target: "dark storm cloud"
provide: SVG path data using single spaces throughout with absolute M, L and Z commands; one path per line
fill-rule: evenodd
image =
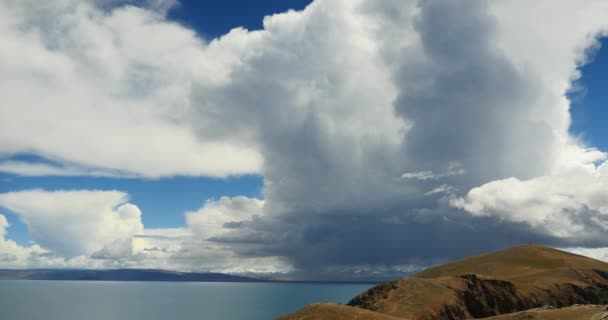
M 546 172 L 552 157 L 558 137 L 553 134 L 551 127 L 527 118 L 526 114 L 538 98 L 535 93 L 536 80 L 517 70 L 498 47 L 496 22 L 488 13 L 487 3 L 482 1 L 422 1 L 420 5 L 420 13 L 414 20 L 414 28 L 418 31 L 424 54 L 424 61 L 404 61 L 400 70 L 396 76 L 402 89 L 396 104 L 397 113 L 412 121 L 414 126 L 407 136 L 405 143 L 409 162 L 422 170 L 434 170 L 450 161 L 459 162 L 466 173 L 459 182 L 469 188 L 484 182 L 506 177 L 529 178 Z M 519 161 L 512 161 L 515 155 Z
M 560 238 L 523 222 L 510 222 L 497 216 L 475 217 L 449 204 L 450 200 L 483 183 L 506 177 L 529 178 L 547 173 L 555 160 L 561 137 L 556 129 L 530 115 L 531 108 L 541 100 L 538 80 L 532 73 L 518 69 L 498 45 L 498 25 L 484 1 L 420 1 L 417 6 L 389 1 L 385 4 L 367 3 L 354 10 L 379 28 L 366 31 L 379 42 L 379 51 L 369 53 L 352 45 L 358 39 L 344 29 L 348 26 L 349 13 L 331 15 L 320 9 L 324 1 L 308 9 L 295 37 L 284 39 L 279 32 L 248 64 L 248 69 L 234 75 L 234 82 L 225 91 L 234 93 L 226 105 L 246 105 L 244 127 L 252 126 L 265 159 L 263 171 L 266 215 L 240 225 L 241 229 L 216 236 L 211 240 L 227 245 L 243 256 L 282 256 L 295 266 L 297 277 L 336 276 L 343 270 L 373 276 L 371 269 L 402 265 L 425 266 L 447 260 L 527 242 L 560 246 L 577 242 L 570 238 Z M 390 72 L 377 66 L 375 58 L 392 67 Z M 299 90 L 309 99 L 300 105 Z M 353 72 L 351 68 L 359 68 L 367 72 Z M 550 110 L 545 106 L 536 112 Z
M 313 218 L 304 214 L 294 215 L 291 221 L 282 220 L 270 229 L 265 242 L 242 235 L 233 237 L 228 235 L 214 239 L 221 243 L 233 245 L 237 253 L 244 256 L 259 255 L 277 255 L 286 256 L 298 269 L 293 273 L 303 278 L 335 278 L 348 269 L 340 278 L 347 278 L 358 272 L 360 279 L 370 279 L 379 277 L 372 272 L 391 266 L 411 267 L 401 272 L 402 275 L 414 270 L 465 256 L 503 248 L 519 243 L 550 243 L 556 245 L 564 244 L 559 239 L 538 233 L 523 223 L 511 223 L 499 222 L 493 218 L 473 218 L 463 213 L 454 213 L 449 217 L 433 212 L 410 213 L 408 208 L 403 208 L 403 214 L 398 210 L 361 215 L 327 214 Z M 259 230 L 269 226 L 251 226 Z

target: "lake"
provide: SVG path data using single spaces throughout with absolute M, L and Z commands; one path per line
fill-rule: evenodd
M 224 283 L 202 282 L 124 282 L 70 281 L 4 280 L 0 282 L 0 320 L 152 320 L 157 319 L 188 320 L 267 320 L 296 310 L 309 303 L 323 301 L 345 303 L 357 294 L 371 287 L 371 284 L 286 283 Z

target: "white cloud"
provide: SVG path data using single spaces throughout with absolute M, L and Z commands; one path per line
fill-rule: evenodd
M 429 180 L 440 180 L 438 179 L 454 176 L 463 175 L 466 173 L 464 169 L 462 169 L 458 163 L 450 163 L 447 170 L 445 172 L 437 173 L 430 171 L 407 172 L 402 174 L 401 177 L 403 179 L 412 179 L 424 181 Z
M 42 5 L 36 1 L 0 1 L 0 37 L 4 44 L 0 50 L 0 94 L 4 97 L 0 111 L 0 155 L 8 156 L 21 153 L 33 153 L 61 163 L 78 164 L 78 171 L 3 162 L 3 171 L 19 174 L 40 175 L 66 173 L 99 175 L 105 172 L 150 177 L 178 175 L 199 175 L 220 176 L 259 172 L 262 160 L 256 148 L 237 138 L 214 135 L 206 138 L 186 125 L 185 112 L 191 105 L 192 83 L 198 79 L 210 85 L 226 80 L 231 60 L 207 44 L 190 30 L 165 20 L 160 12 L 129 6 L 120 6 L 106 13 L 92 1 L 49 1 Z M 231 123 L 223 123 L 225 130 L 236 131 Z
M 195 235 L 207 239 L 225 232 L 237 229 L 245 222 L 263 214 L 263 209 L 264 201 L 252 198 L 242 196 L 232 197 L 222 197 L 218 200 L 208 200 L 199 210 L 185 213 L 186 222 Z
M 178 251 L 171 254 L 168 261 L 182 270 L 202 270 L 216 272 L 239 273 L 284 273 L 292 270 L 292 265 L 284 259 L 284 257 L 268 255 L 264 256 L 238 254 L 231 248 L 222 244 L 197 240 L 183 243 Z
M 70 165 L 57 165 L 46 163 L 36 163 L 24 161 L 5 160 L 0 162 L 0 172 L 24 176 L 88 176 L 111 177 L 128 177 L 129 174 L 100 169 L 96 170 L 91 168 L 82 167 Z
M 143 232 L 143 225 L 141 221 L 141 212 L 138 207 L 128 202 L 128 195 L 118 191 L 97 191 L 93 190 L 61 191 L 27 190 L 0 194 L 0 206 L 15 212 L 26 225 L 31 238 L 38 244 L 59 254 L 67 256 L 74 256 L 91 253 L 100 249 L 107 243 L 115 239 L 138 234 Z
M 440 178 L 441 176 L 436 174 L 431 171 L 421 171 L 417 172 L 411 172 L 403 173 L 401 176 L 402 179 L 408 179 L 427 180 L 434 180 Z
M 106 268 L 121 268 L 128 267 L 151 268 L 188 271 L 238 273 L 272 273 L 279 272 L 284 273 L 290 271 L 292 267 L 282 257 L 272 256 L 263 257 L 240 255 L 230 248 L 220 243 L 201 239 L 200 230 L 196 231 L 191 229 L 181 228 L 173 229 L 148 229 L 141 235 L 118 239 L 108 244 L 98 251 L 94 253 L 87 259 L 102 265 Z
M 548 234 L 560 237 L 584 240 L 595 237 L 599 241 L 604 241 L 602 236 L 608 229 L 608 161 L 596 168 L 591 163 L 581 167 L 576 171 L 572 169 L 551 175 L 525 180 L 520 180 L 515 178 L 493 181 L 469 191 L 466 197 L 452 200 L 452 205 L 463 209 L 472 214 L 480 216 L 491 216 L 510 221 L 526 223 Z
M 241 224 L 261 213 L 263 201 L 240 196 L 232 198 L 224 197 L 217 201 L 207 201 L 199 211 L 186 213 L 189 228 L 144 229 L 141 220 L 141 213 L 137 206 L 127 202 L 128 197 L 125 193 L 116 191 L 55 191 L 29 190 L 17 192 L 0 194 L 0 207 L 5 207 L 18 215 L 27 226 L 34 243 L 30 246 L 23 246 L 7 238 L 8 221 L 0 213 L 0 268 L 103 268 L 151 268 L 188 271 L 243 273 L 262 273 L 289 272 L 292 266 L 281 257 L 269 255 L 263 257 L 242 255 L 222 244 L 205 239 L 226 232 L 237 233 Z
M 33 260 L 32 257 L 41 256 L 49 252 L 43 249 L 38 245 L 34 245 L 30 247 L 25 247 L 21 246 L 14 241 L 6 238 L 7 233 L 10 226 L 5 216 L 0 213 L 0 267 L 5 268 L 18 268 L 28 264 Z M 47 266 L 44 263 L 39 266 Z
M 428 196 L 437 194 L 441 194 L 452 193 L 455 191 L 456 191 L 454 187 L 451 186 L 446 184 L 441 184 L 443 185 L 438 186 L 427 192 L 424 195 Z
M 608 262 L 608 247 L 592 248 L 586 248 L 578 247 L 576 248 L 562 248 L 562 250 L 564 250 L 577 254 L 593 258 L 602 261 Z
M 7 231 L 6 230 L 9 226 L 9 224 L 4 215 L 0 214 L 0 237 L 2 237 L 2 238 L 6 235 Z

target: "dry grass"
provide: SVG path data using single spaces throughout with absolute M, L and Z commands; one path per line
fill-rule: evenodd
M 505 280 L 509 281 L 515 284 L 520 292 L 525 293 L 537 292 L 540 287 L 544 289 L 556 284 L 572 284 L 584 287 L 591 283 L 605 282 L 594 270 L 608 272 L 608 264 L 601 261 L 551 248 L 532 245 L 523 245 L 492 253 L 469 257 L 459 261 L 428 269 L 416 275 L 415 277 L 426 278 L 434 278 L 448 276 L 456 276 L 469 273 L 474 273 L 487 278 Z
M 601 320 L 608 319 L 608 313 L 605 306 L 597 305 L 578 305 L 580 306 L 575 306 L 557 309 L 548 310 L 544 309 L 536 309 L 514 313 L 506 315 L 497 316 L 483 319 L 488 320 L 519 320 L 528 319 L 551 320 Z
M 523 245 L 492 253 L 469 257 L 462 260 L 431 268 L 424 271 L 416 275 L 416 277 L 425 278 L 436 278 L 446 276 L 457 276 L 470 273 L 484 275 L 490 278 L 514 281 L 522 279 L 525 281 L 537 275 L 562 269 L 592 269 L 608 271 L 608 264 L 601 261 L 551 248 L 532 245 Z
M 358 308 L 330 303 L 316 303 L 307 306 L 304 308 L 292 314 L 286 315 L 276 319 L 277 320 L 404 320 L 404 319 L 382 314 Z

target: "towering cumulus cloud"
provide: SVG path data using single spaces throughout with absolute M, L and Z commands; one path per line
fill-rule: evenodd
M 137 206 L 126 202 L 127 195 L 121 192 L 113 191 L 61 191 L 47 192 L 40 190 L 26 191 L 0 194 L 0 206 L 19 213 L 20 217 L 28 227 L 31 237 L 39 244 L 58 253 L 70 256 L 91 253 L 101 248 L 106 243 L 114 239 L 142 233 L 141 212 Z
M 33 152 L 51 161 L 33 165 L 9 159 L 0 163 L 0 170 L 25 175 L 66 174 L 162 177 L 177 175 L 226 176 L 247 173 L 259 174 L 264 178 L 263 200 L 240 197 L 207 202 L 199 211 L 186 213 L 188 241 L 178 242 L 158 256 L 172 266 L 218 259 L 218 267 L 243 271 L 226 261 L 280 265 L 302 277 L 351 273 L 404 272 L 445 259 L 527 241 L 558 246 L 608 247 L 605 176 L 604 153 L 571 136 L 568 92 L 608 24 L 608 4 L 604 1 L 498 1 L 316 0 L 302 11 L 292 11 L 265 17 L 263 30 L 250 31 L 238 27 L 218 39 L 203 39 L 165 16 L 168 5 L 157 1 L 155 6 L 100 6 L 97 1 L 51 1 L 42 6 L 29 1 L 6 1 L 2 3 L 0 69 L 8 81 L 0 81 L 0 92 L 11 107 L 0 107 L 0 155 Z M 54 237 L 63 227 L 43 222 L 34 209 L 16 207 L 8 194 L 0 204 L 22 216 L 34 234 L 41 229 L 39 244 L 63 254 L 89 254 L 95 249 L 97 258 L 132 257 L 133 235 L 144 234 L 137 209 L 117 194 L 110 207 L 99 206 L 125 231 L 126 244 L 113 238 L 103 250 L 83 242 L 71 247 Z M 87 232 L 78 237 L 104 236 Z
M 594 47 L 604 25 L 596 12 L 605 8 L 601 2 L 585 4 L 585 9 L 570 3 L 542 2 L 528 10 L 522 2 L 491 3 L 470 1 L 464 4 L 456 1 L 388 2 L 316 1 L 302 12 L 268 17 L 243 65 L 232 72 L 232 82 L 221 90 L 222 106 L 241 110 L 240 115 L 255 111 L 242 124 L 255 126 L 264 163 L 266 217 L 243 226 L 248 232 L 227 234 L 219 241 L 247 243 L 261 239 L 260 254 L 280 251 L 297 266 L 317 272 L 373 264 L 380 266 L 422 263 L 529 240 L 556 245 L 568 245 L 581 242 L 578 234 L 540 228 L 530 220 L 512 219 L 514 215 L 532 216 L 532 207 L 514 206 L 501 209 L 518 211 L 512 215 L 470 211 L 465 198 L 468 190 L 492 181 L 510 178 L 526 180 L 542 176 L 556 177 L 576 170 L 594 170 L 595 163 L 604 159 L 603 153 L 586 146 L 569 135 L 569 102 L 565 95 L 577 73 L 577 67 L 587 60 L 586 49 Z M 551 212 L 562 223 L 584 212 L 565 210 Z M 243 31 L 235 31 L 215 43 L 219 46 L 241 39 Z M 555 29 L 565 17 L 581 23 L 574 28 Z M 207 102 L 217 98 L 201 89 L 198 99 Z M 597 219 L 582 219 L 580 223 L 595 230 Z M 195 110 L 204 118 L 209 109 L 201 108 Z M 595 246 L 608 241 L 595 236 Z M 505 184 L 505 193 L 517 187 Z

